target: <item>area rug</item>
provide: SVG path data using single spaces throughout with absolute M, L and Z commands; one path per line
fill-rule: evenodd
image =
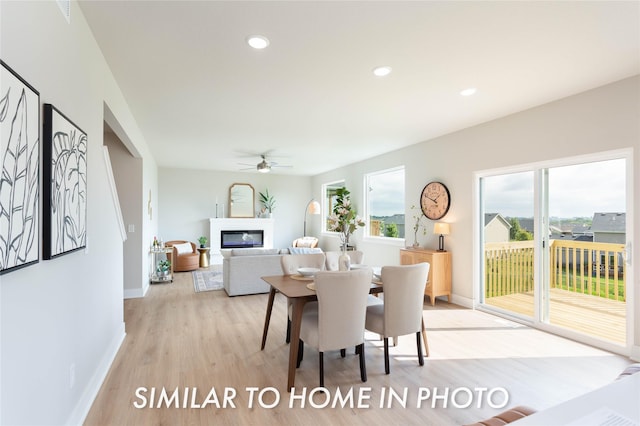
M 194 289 L 196 293 L 215 290 L 219 290 L 223 289 L 223 278 L 222 271 L 193 271 L 193 277 Z

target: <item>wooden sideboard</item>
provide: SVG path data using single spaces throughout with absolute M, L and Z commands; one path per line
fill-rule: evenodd
M 440 251 L 428 249 L 414 248 L 400 249 L 400 264 L 405 265 L 426 262 L 430 264 L 427 284 L 425 290 L 425 295 L 429 296 L 432 305 L 435 305 L 435 297 L 446 295 L 449 303 L 451 302 L 451 253 L 447 251 Z

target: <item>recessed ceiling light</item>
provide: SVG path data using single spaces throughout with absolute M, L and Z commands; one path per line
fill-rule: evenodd
M 266 37 L 259 35 L 254 35 L 247 38 L 247 42 L 252 48 L 259 49 L 263 49 L 269 46 L 269 41 Z
M 373 69 L 373 74 L 378 77 L 382 77 L 386 76 L 391 73 L 392 69 L 391 67 L 387 66 L 381 66 Z
M 477 89 L 475 88 L 469 88 L 462 90 L 460 93 L 461 96 L 470 96 L 476 93 Z

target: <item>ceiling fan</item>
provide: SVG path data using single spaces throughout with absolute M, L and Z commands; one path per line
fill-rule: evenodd
M 255 165 L 244 163 L 238 163 L 239 165 L 252 166 L 240 170 L 250 170 L 254 168 L 259 172 L 263 173 L 267 173 L 271 171 L 271 168 L 289 168 L 293 166 L 287 165 L 279 165 L 278 163 L 266 160 L 266 154 L 260 154 L 261 161 Z

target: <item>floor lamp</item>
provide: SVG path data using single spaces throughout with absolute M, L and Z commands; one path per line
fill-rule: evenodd
M 320 214 L 320 210 L 321 210 L 319 202 L 318 202 L 313 199 L 311 199 L 308 203 L 305 208 L 304 219 L 304 224 L 303 237 L 306 236 L 306 232 L 307 214 L 311 214 L 316 215 Z

